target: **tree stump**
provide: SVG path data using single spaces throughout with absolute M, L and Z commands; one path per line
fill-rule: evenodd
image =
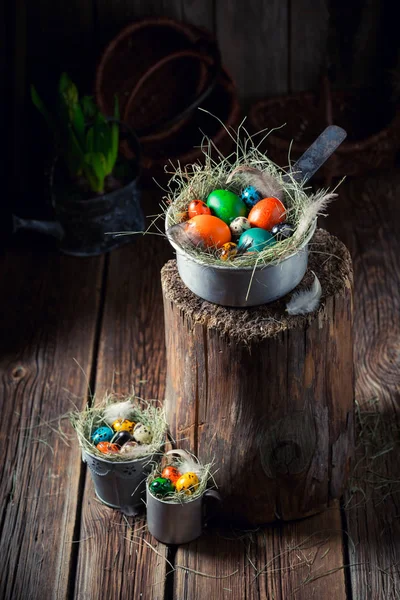
M 171 433 L 178 447 L 192 451 L 203 463 L 214 462 L 216 484 L 224 500 L 224 515 L 231 520 L 260 525 L 278 519 L 289 520 L 307 516 L 323 509 L 340 496 L 347 478 L 354 442 L 354 403 L 352 328 L 352 268 L 350 255 L 343 243 L 325 231 L 317 230 L 310 246 L 309 270 L 298 288 L 311 286 L 314 271 L 324 291 L 319 309 L 308 316 L 289 316 L 285 310 L 288 297 L 267 305 L 244 309 L 224 308 L 199 299 L 182 283 L 173 259 L 162 268 L 167 364 L 166 412 Z

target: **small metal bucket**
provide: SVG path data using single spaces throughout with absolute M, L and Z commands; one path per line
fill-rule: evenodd
M 154 468 L 155 456 L 147 456 L 133 460 L 121 462 L 111 462 L 90 454 L 83 450 L 82 453 L 82 460 L 87 463 L 94 483 L 96 495 L 102 502 L 108 506 L 119 510 L 125 514 L 131 516 L 138 514 L 143 507 L 144 503 L 144 495 L 146 484 L 146 479 L 153 468 Z
M 223 265 L 206 265 L 202 264 L 178 246 L 169 237 L 169 241 L 176 251 L 177 268 L 180 276 L 185 285 L 196 295 L 212 303 L 232 307 L 247 307 L 261 305 L 279 299 L 294 289 L 304 277 L 308 262 L 308 244 L 314 234 L 316 226 L 316 221 L 308 236 L 301 247 L 293 254 L 275 264 L 252 267 L 231 267 Z M 171 206 L 166 213 L 166 230 L 171 225 L 170 218 Z
M 216 500 L 219 504 L 222 502 L 221 497 L 215 490 L 207 490 L 200 496 L 195 499 L 182 503 L 167 502 L 152 495 L 147 486 L 146 487 L 147 521 L 149 532 L 159 541 L 165 544 L 182 544 L 187 543 L 196 539 L 201 535 L 203 528 L 207 521 L 212 515 L 210 510 L 212 506 L 206 501 L 212 499 Z

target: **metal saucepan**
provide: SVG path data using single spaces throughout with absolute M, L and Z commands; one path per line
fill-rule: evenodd
M 302 246 L 291 255 L 275 264 L 266 265 L 260 265 L 256 267 L 231 267 L 223 265 L 205 265 L 201 263 L 174 242 L 168 234 L 168 228 L 173 224 L 171 216 L 172 206 L 166 213 L 165 225 L 168 239 L 176 252 L 177 268 L 182 280 L 189 289 L 198 296 L 210 302 L 229 307 L 249 307 L 268 303 L 283 297 L 297 286 L 303 278 L 307 269 L 308 259 L 308 245 L 316 229 L 316 221 Z M 335 126 L 328 126 L 310 147 L 291 168 L 291 176 L 300 182 L 306 182 L 322 165 L 343 141 L 347 134 L 342 128 Z

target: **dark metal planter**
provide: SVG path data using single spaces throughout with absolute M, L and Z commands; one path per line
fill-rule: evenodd
M 132 241 L 132 236 L 116 236 L 112 233 L 143 231 L 145 222 L 140 203 L 140 192 L 138 186 L 140 155 L 140 145 L 135 134 L 125 124 L 119 123 L 128 133 L 128 143 L 134 153 L 135 159 L 131 163 L 131 181 L 123 187 L 102 195 L 86 199 L 77 188 L 71 185 L 71 181 L 58 162 L 54 161 L 50 176 L 51 200 L 55 217 L 55 221 L 43 221 L 23 219 L 13 215 L 13 232 L 20 230 L 30 230 L 52 236 L 59 240 L 59 250 L 68 255 L 87 257 L 101 254 Z
M 126 186 L 111 193 L 88 200 L 72 200 L 65 197 L 59 198 L 53 191 L 52 198 L 56 221 L 43 221 L 23 219 L 13 215 L 13 231 L 24 230 L 31 230 L 58 238 L 60 251 L 66 254 L 77 256 L 94 256 L 107 252 L 132 240 L 132 236 L 114 236 L 111 232 L 132 231 L 142 231 L 144 227 L 144 218 L 140 204 L 140 194 L 136 180 Z
M 132 236 L 119 236 L 109 235 L 113 232 L 130 231 L 142 231 L 144 227 L 144 219 L 140 204 L 140 194 L 135 180 L 123 188 L 93 199 L 76 201 L 57 197 L 53 190 L 53 204 L 56 216 L 62 227 L 64 235 L 60 241 L 60 250 L 67 254 L 78 256 L 91 256 L 106 252 L 125 243 L 132 241 Z

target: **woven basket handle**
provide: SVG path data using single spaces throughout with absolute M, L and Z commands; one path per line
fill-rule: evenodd
M 221 58 L 219 49 L 216 43 L 206 42 L 204 38 L 200 38 L 194 47 L 195 54 L 198 54 L 199 59 L 207 63 L 211 63 L 208 75 L 208 82 L 204 89 L 197 94 L 189 103 L 186 107 L 174 116 L 143 128 L 136 130 L 136 133 L 139 138 L 145 137 L 159 132 L 170 127 L 187 116 L 197 108 L 210 95 L 214 88 L 221 72 Z

